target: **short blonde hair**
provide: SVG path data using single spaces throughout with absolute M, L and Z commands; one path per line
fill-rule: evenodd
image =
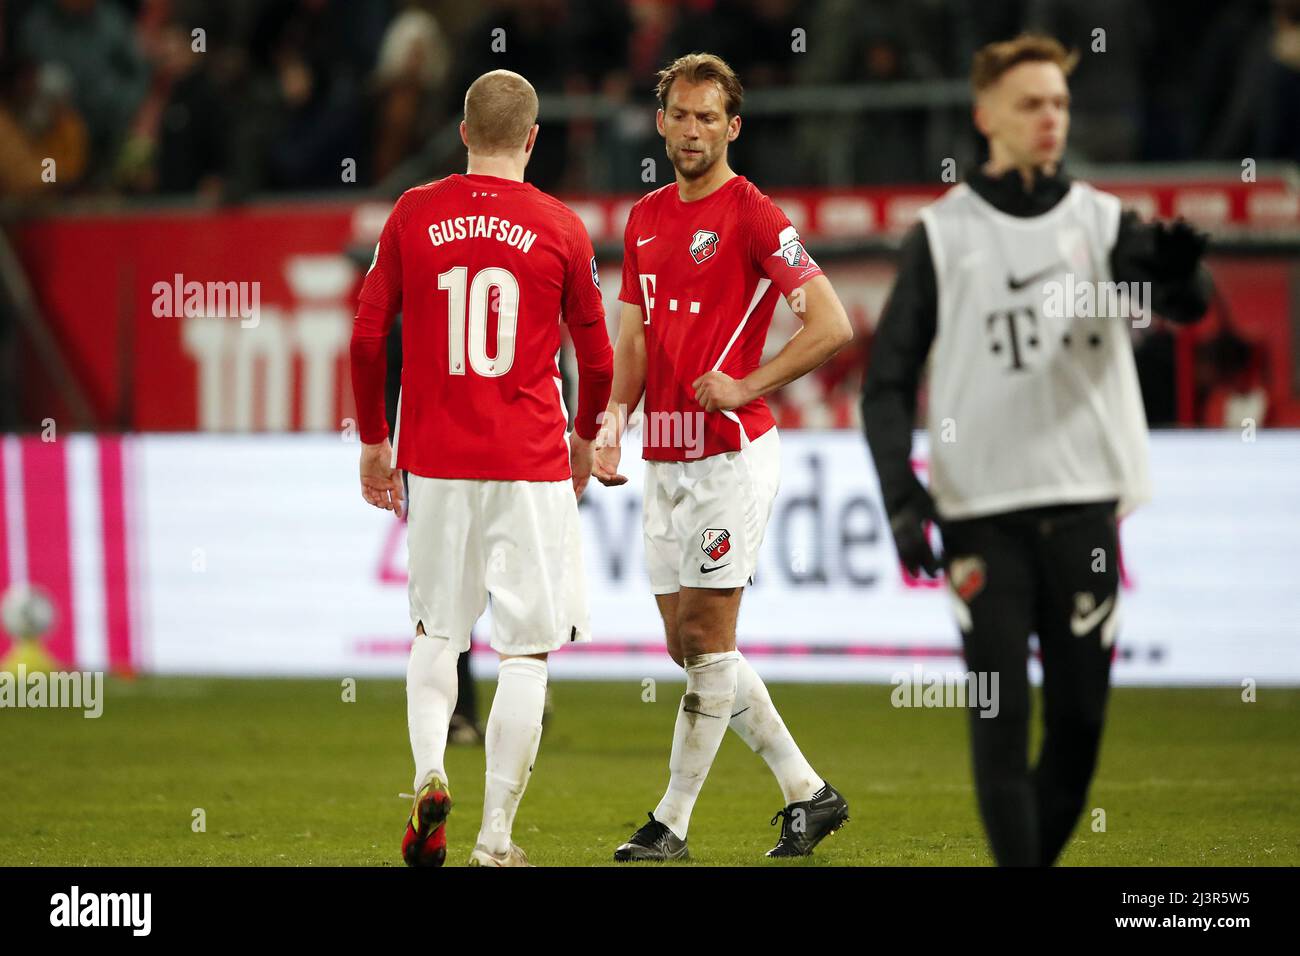
M 724 100 L 724 107 L 728 118 L 739 114 L 743 100 L 743 88 L 737 75 L 727 63 L 716 55 L 707 53 L 692 53 L 680 57 L 657 74 L 656 94 L 662 108 L 666 109 L 669 92 L 674 81 L 680 77 L 690 83 L 715 82 L 719 87 Z
M 464 111 L 467 138 L 470 150 L 476 153 L 489 154 L 514 151 L 523 147 L 538 115 L 538 97 L 532 85 L 521 75 L 507 70 L 494 70 L 481 76 L 473 82 L 466 93 Z
M 1068 51 L 1057 39 L 1043 34 L 1024 33 L 1011 40 L 991 43 L 976 52 L 972 63 L 971 81 L 974 92 L 978 95 L 993 86 L 1013 67 L 1026 62 L 1054 62 L 1068 78 L 1079 61 L 1078 52 Z

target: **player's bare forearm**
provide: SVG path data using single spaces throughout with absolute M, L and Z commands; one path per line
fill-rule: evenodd
M 579 500 L 588 483 L 594 464 L 594 440 L 586 440 L 575 432 L 569 436 L 571 477 L 575 495 Z
M 644 392 L 646 375 L 646 352 L 642 309 L 623 302 L 620 314 L 620 327 L 614 351 L 614 372 L 606 418 L 612 419 L 618 430 L 616 438 L 620 437 L 628 416 L 641 400 Z
M 600 432 L 595 443 L 592 473 L 603 485 L 614 486 L 626 483 L 627 478 L 619 473 L 621 439 L 631 411 L 640 401 L 644 392 L 646 373 L 646 353 L 642 310 L 637 306 L 623 303 L 620 313 L 620 329 L 614 351 L 614 372 L 609 402 Z
M 826 277 L 817 276 L 796 290 L 789 298 L 791 307 L 803 322 L 803 326 L 770 361 L 760 366 L 740 382 L 752 400 L 764 396 L 799 378 L 823 364 L 853 339 L 852 326 L 840 300 Z

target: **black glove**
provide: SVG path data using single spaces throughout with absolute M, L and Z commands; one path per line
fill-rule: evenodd
M 1148 265 L 1156 277 L 1171 279 L 1185 278 L 1193 272 L 1205 251 L 1210 236 L 1181 219 L 1170 222 L 1158 222 L 1154 224 L 1153 249 Z
M 937 518 L 932 500 L 927 492 L 922 490 L 915 494 L 890 517 L 890 525 L 899 558 L 912 577 L 920 577 L 922 570 L 930 577 L 938 577 L 941 565 L 930 544 L 925 529 L 925 523 Z

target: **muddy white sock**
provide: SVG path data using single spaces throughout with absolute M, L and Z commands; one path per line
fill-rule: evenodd
M 764 683 L 745 658 L 737 652 L 737 691 L 729 725 L 752 750 L 763 758 L 777 779 L 786 804 L 808 800 L 825 784 L 804 757 L 773 704 Z
M 670 780 L 668 789 L 654 812 L 655 819 L 667 826 L 680 838 L 686 838 L 691 813 L 727 728 L 736 694 L 738 653 L 732 651 L 688 657 L 684 661 L 688 687 L 679 707 L 670 759 Z

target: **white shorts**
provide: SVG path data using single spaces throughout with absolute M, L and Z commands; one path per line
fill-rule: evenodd
M 743 587 L 753 575 L 780 479 L 780 443 L 775 426 L 738 452 L 723 453 L 694 461 L 646 461 L 643 521 L 647 563 L 653 594 L 677 592 L 681 587 L 714 588 Z
M 590 641 L 578 511 L 571 480 L 552 482 L 436 479 L 410 474 L 408 511 L 409 597 L 412 628 L 422 622 L 426 634 L 447 639 L 461 653 L 469 648 L 472 629 L 491 599 L 491 647 L 501 654 L 515 656 L 551 652 L 569 643 Z

